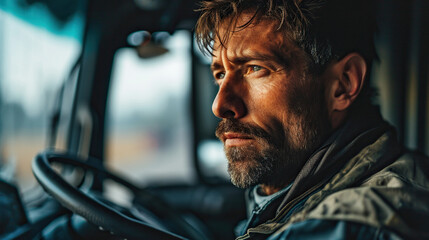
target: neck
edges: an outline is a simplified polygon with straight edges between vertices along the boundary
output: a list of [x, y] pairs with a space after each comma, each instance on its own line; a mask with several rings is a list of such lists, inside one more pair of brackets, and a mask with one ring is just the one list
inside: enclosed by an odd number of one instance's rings
[[262, 188], [260, 188], [262, 192], [262, 194], [267, 195], [271, 195], [281, 190], [282, 188], [275, 187], [267, 185], [261, 184], [260, 187]]

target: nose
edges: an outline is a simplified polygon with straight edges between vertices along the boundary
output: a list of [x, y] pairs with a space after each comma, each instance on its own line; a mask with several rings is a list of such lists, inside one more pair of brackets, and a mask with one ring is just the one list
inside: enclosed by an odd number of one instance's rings
[[215, 116], [219, 118], [224, 118], [237, 119], [241, 118], [245, 116], [247, 112], [243, 97], [245, 93], [245, 89], [242, 87], [240, 83], [235, 83], [230, 79], [224, 79], [222, 83], [219, 87], [218, 92], [215, 98], [212, 105], [212, 110]]

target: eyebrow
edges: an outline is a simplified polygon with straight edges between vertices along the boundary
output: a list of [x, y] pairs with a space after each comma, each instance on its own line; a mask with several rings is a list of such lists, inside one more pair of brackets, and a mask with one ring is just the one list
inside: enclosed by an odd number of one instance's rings
[[253, 51], [249, 51], [251, 52], [244, 53], [243, 56], [239, 57], [234, 57], [231, 61], [231, 62], [241, 64], [239, 63], [244, 63], [253, 60], [261, 60], [263, 61], [272, 60], [274, 56], [270, 54], [263, 54], [259, 52]]
[[250, 60], [255, 60], [270, 61], [278, 64], [279, 65], [285, 66], [289, 66], [289, 61], [290, 63], [289, 57], [290, 59], [289, 55], [282, 53], [284, 52], [278, 51], [272, 51], [271, 53], [267, 54], [258, 52], [254, 52], [252, 51], [245, 56], [244, 59], [238, 58], [238, 60], [246, 60], [245, 58], [250, 58]]
[[217, 70], [222, 69], [223, 67], [220, 63], [216, 62], [213, 62], [210, 67], [212, 72], [216, 71]]
[[[289, 64], [288, 57], [281, 53], [276, 51], [274, 54], [267, 54], [255, 51], [247, 51], [249, 52], [243, 54], [243, 56], [238, 57], [234, 57], [231, 59], [229, 59], [229, 61], [235, 64], [243, 64], [253, 60], [270, 61], [277, 63], [281, 65], [288, 66]], [[212, 71], [223, 69], [223, 65], [217, 62], [213, 62], [210, 67]]]

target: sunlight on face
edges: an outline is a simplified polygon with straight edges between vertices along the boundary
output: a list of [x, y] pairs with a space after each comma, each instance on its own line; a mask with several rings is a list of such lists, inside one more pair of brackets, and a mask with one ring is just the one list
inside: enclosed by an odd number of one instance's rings
[[[224, 46], [216, 42], [212, 66], [213, 73], [216, 82], [219, 86], [219, 91], [213, 103], [213, 111], [216, 116], [222, 119], [216, 132], [217, 137], [223, 141], [228, 162], [228, 169], [232, 181], [236, 186], [245, 188], [257, 184], [264, 184], [277, 188], [281, 188], [288, 184], [295, 176], [311, 153], [320, 142], [324, 134], [329, 128], [322, 81], [308, 73], [306, 56], [304, 52], [288, 41], [280, 31], [276, 31], [274, 23], [263, 18], [262, 20], [245, 28], [233, 32]], [[238, 21], [237, 26], [241, 25], [250, 17], [245, 15]]]

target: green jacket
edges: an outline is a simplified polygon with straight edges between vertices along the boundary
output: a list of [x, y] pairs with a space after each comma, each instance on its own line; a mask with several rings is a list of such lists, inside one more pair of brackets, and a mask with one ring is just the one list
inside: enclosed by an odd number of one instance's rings
[[368, 144], [350, 158], [326, 181], [320, 181], [296, 196], [285, 201], [278, 207], [273, 217], [261, 223], [246, 229], [245, 234], [237, 239], [288, 239], [275, 236], [281, 236], [295, 225], [312, 219], [326, 221], [339, 221], [358, 224], [374, 228], [387, 230], [405, 239], [429, 239], [429, 159], [421, 155], [409, 152], [402, 154], [393, 131], [385, 131], [375, 140]]

